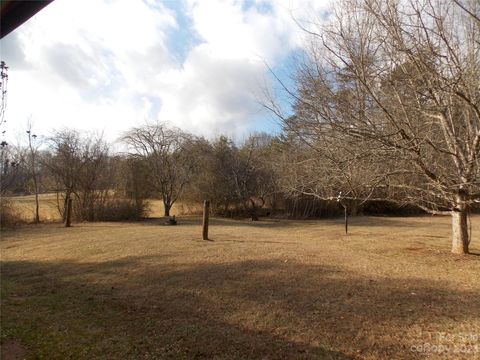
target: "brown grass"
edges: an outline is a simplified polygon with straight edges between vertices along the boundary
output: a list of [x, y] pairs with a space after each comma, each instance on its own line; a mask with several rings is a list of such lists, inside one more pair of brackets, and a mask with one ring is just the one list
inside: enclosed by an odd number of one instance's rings
[[341, 220], [317, 221], [288, 221], [266, 220], [258, 222], [213, 219], [210, 231], [212, 241], [200, 241], [201, 230], [199, 217], [179, 218], [179, 226], [167, 226], [160, 220], [131, 223], [83, 223], [67, 229], [55, 224], [23, 227], [3, 234], [1, 243], [2, 259], [2, 341], [20, 340], [32, 358], [49, 359], [191, 359], [195, 358], [216, 359], [404, 359], [419, 358], [478, 359], [480, 355], [480, 244], [478, 236], [480, 217], [474, 217], [472, 250], [478, 255], [454, 256], [449, 253], [449, 219], [442, 217], [394, 218], [361, 217], [352, 220], [351, 233], [345, 237]]
[[[13, 206], [21, 221], [26, 222], [33, 222], [35, 211], [35, 199], [34, 195], [28, 195], [26, 196], [17, 196], [7, 198]], [[40, 219], [41, 221], [52, 222], [58, 221], [62, 220], [58, 211], [57, 200], [56, 194], [39, 194], [40, 203], [39, 207]], [[171, 209], [171, 215], [192, 214], [196, 214], [201, 213], [202, 209], [201, 205], [192, 205], [184, 204], [180, 202], [176, 202]], [[163, 204], [161, 200], [155, 199], [150, 199], [147, 201], [148, 215], [151, 217], [163, 217]]]
[[[33, 222], [35, 215], [35, 195], [28, 195], [26, 196], [21, 196], [7, 197], [8, 201], [14, 206], [16, 212], [23, 222]], [[60, 217], [57, 206], [57, 199], [55, 194], [40, 194], [39, 197], [40, 203], [39, 210], [39, 214], [41, 221], [48, 221], [46, 222], [56, 221], [60, 220]]]

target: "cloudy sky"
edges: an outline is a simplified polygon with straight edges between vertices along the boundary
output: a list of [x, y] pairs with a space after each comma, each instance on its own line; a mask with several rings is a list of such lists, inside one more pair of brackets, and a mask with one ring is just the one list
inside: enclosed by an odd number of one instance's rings
[[304, 35], [294, 21], [310, 21], [313, 16], [323, 16], [328, 9], [327, 0], [127, 0], [56, 0], [25, 24], [1, 40], [1, 58], [9, 65], [8, 104], [6, 113], [7, 133], [14, 133], [25, 127], [28, 119], [32, 119], [36, 132], [46, 134], [53, 129], [65, 127], [104, 131], [107, 138], [112, 141], [124, 130], [147, 121], [161, 120], [197, 134], [210, 137], [225, 133], [238, 139], [253, 131], [276, 131], [279, 127], [259, 103], [264, 91], [274, 86], [266, 64], [287, 81], [292, 57], [302, 50]]

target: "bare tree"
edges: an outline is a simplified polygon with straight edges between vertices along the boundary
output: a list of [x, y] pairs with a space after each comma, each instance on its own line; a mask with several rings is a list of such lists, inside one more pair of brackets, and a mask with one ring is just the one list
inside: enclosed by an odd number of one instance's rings
[[186, 149], [190, 141], [190, 136], [178, 129], [169, 128], [160, 122], [155, 124], [148, 124], [141, 127], [133, 128], [124, 135], [122, 139], [126, 143], [133, 155], [143, 160], [149, 169], [148, 178], [150, 186], [161, 196], [164, 206], [164, 216], [170, 216], [170, 210], [173, 205], [181, 195], [185, 187], [191, 178], [194, 165], [194, 161]]
[[220, 136], [209, 144], [210, 149], [208, 162], [201, 169], [200, 177], [203, 181], [203, 187], [204, 197], [211, 200], [213, 211], [226, 216], [231, 215], [231, 210], [236, 207], [239, 201], [238, 194], [234, 190], [236, 186], [234, 175], [234, 166], [238, 163], [237, 159], [238, 149], [232, 140], [225, 136]]
[[27, 166], [29, 174], [33, 183], [34, 194], [35, 196], [35, 223], [40, 223], [39, 210], [39, 181], [37, 168], [38, 166], [37, 160], [38, 156], [38, 148], [39, 144], [37, 140], [37, 135], [32, 133], [32, 125], [29, 121], [28, 126], [26, 131], [28, 139], [28, 149]]
[[[8, 147], [8, 143], [6, 140], [2, 140], [0, 144], [0, 153], [1, 157], [0, 162], [0, 191], [2, 195], [8, 191], [13, 183], [18, 173], [19, 161], [11, 160], [12, 154]], [[8, 67], [4, 61], [0, 61], [0, 128], [4, 123], [4, 119], [7, 102], [7, 100]], [[2, 135], [6, 132], [2, 131]]]
[[233, 185], [233, 189], [229, 190], [235, 195], [235, 200], [239, 203], [250, 216], [253, 221], [259, 221], [258, 209], [263, 207], [266, 201], [266, 197], [273, 193], [273, 184], [274, 178], [273, 173], [266, 163], [266, 150], [272, 138], [265, 134], [256, 134], [249, 137], [240, 148], [232, 147], [232, 161], [228, 167]]
[[450, 214], [452, 218], [452, 253], [468, 254], [469, 240], [467, 218], [469, 206], [480, 199], [479, 178], [480, 120], [480, 24], [477, 19], [480, 7], [476, 1], [464, 1], [461, 6], [454, 0], [427, 0], [403, 2], [372, 0], [347, 0], [338, 3], [328, 24], [313, 31], [309, 30], [312, 40], [308, 59], [300, 69], [298, 77], [299, 91], [289, 93], [294, 97], [297, 109], [293, 127], [306, 143], [322, 154], [323, 159], [334, 159], [333, 164], [349, 170], [352, 164], [363, 173], [370, 174], [361, 185], [362, 190], [354, 193], [348, 180], [338, 182], [354, 200], [375, 194], [381, 197], [415, 205], [431, 213]]
[[115, 184], [115, 192], [133, 201], [134, 208], [136, 210], [137, 218], [143, 216], [146, 212], [146, 199], [148, 199], [152, 193], [147, 180], [149, 171], [142, 160], [138, 158], [127, 156], [116, 156], [114, 159], [114, 163], [117, 169], [117, 180]]
[[95, 220], [96, 216], [96, 212], [102, 208], [108, 198], [109, 192], [114, 181], [110, 176], [113, 172], [110, 165], [109, 148], [108, 144], [104, 141], [102, 135], [88, 137], [81, 140], [81, 146], [80, 159], [75, 178], [75, 189], [74, 193], [77, 201], [76, 211], [78, 216], [82, 219], [89, 221]]
[[94, 135], [82, 138], [77, 131], [67, 129], [55, 132], [49, 139], [50, 151], [43, 159], [43, 163], [55, 179], [57, 193], [62, 194], [63, 206], [59, 210], [64, 220], [69, 199], [75, 198], [75, 215], [84, 220], [91, 221], [95, 219], [95, 212], [106, 200], [110, 186], [113, 182], [109, 175], [109, 151], [108, 146], [101, 135]]
[[[332, 132], [325, 134], [318, 133], [308, 134], [304, 131], [305, 127], [302, 119], [291, 118], [287, 121], [289, 129], [283, 137], [279, 147], [279, 154], [276, 160], [276, 167], [279, 185], [283, 193], [288, 197], [294, 198], [300, 196], [314, 197], [318, 200], [341, 202], [351, 215], [356, 215], [360, 209], [367, 201], [384, 200], [384, 195], [381, 189], [381, 178], [378, 171], [372, 171], [372, 164], [364, 158], [370, 158], [368, 146], [361, 146], [357, 143], [349, 144], [344, 137], [339, 141]], [[384, 168], [384, 164], [377, 164], [380, 166]]]
[[21, 166], [24, 160], [24, 156], [20, 151], [16, 151], [4, 141], [0, 145], [0, 195], [3, 196], [13, 191], [18, 184], [23, 176], [22, 175], [23, 170]]
[[48, 140], [51, 152], [42, 160], [45, 166], [55, 178], [57, 194], [63, 193], [63, 206], [59, 207], [59, 211], [62, 215], [63, 220], [65, 221], [66, 211], [69, 200], [77, 189], [77, 177], [80, 171], [82, 165], [81, 160], [81, 141], [79, 133], [73, 130], [66, 129], [55, 132]]
[[0, 127], [5, 121], [5, 113], [7, 102], [7, 94], [8, 72], [8, 67], [4, 61], [0, 61], [0, 116]]
[[194, 157], [197, 165], [196, 175], [188, 185], [188, 194], [182, 198], [192, 201], [200, 202], [204, 199], [209, 199], [213, 210], [216, 214], [229, 216], [235, 213], [241, 212], [247, 214], [254, 220], [259, 220], [259, 211], [272, 196], [274, 191], [275, 175], [269, 152], [273, 138], [266, 134], [254, 134], [248, 138], [239, 146], [226, 136], [221, 136], [211, 142], [204, 139], [197, 139], [189, 149], [190, 156]]

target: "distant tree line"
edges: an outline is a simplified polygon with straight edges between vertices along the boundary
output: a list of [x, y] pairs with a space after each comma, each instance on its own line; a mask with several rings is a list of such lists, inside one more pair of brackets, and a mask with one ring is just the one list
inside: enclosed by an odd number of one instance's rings
[[[278, 181], [280, 175], [276, 169], [279, 160], [280, 138], [264, 134], [253, 134], [239, 145], [224, 135], [210, 141], [158, 122], [130, 129], [119, 139], [128, 151], [120, 153], [112, 153], [111, 146], [100, 136], [85, 135], [71, 128], [57, 131], [47, 137], [39, 138], [30, 127], [25, 136], [26, 142], [22, 145], [2, 144], [0, 171], [2, 197], [33, 194], [38, 201], [38, 193], [53, 193], [57, 195], [59, 214], [64, 217], [68, 199], [73, 199], [75, 218], [86, 221], [133, 218], [140, 218], [146, 214], [148, 199], [161, 199], [164, 206], [164, 216], [170, 216], [170, 210], [176, 202], [195, 204], [208, 199], [215, 214], [223, 216], [249, 216], [254, 220], [275, 210], [281, 191]], [[34, 221], [40, 221], [37, 208]]]
[[[278, 136], [261, 133], [251, 135], [238, 144], [225, 135], [209, 140], [160, 123], [153, 123], [128, 130], [119, 140], [127, 151], [114, 153], [101, 135], [84, 134], [72, 129], [59, 130], [46, 137], [38, 137], [30, 126], [26, 133], [24, 146], [4, 145], [1, 149], [1, 193], [3, 198], [18, 195], [37, 195], [43, 193], [56, 193], [59, 214], [64, 218], [68, 200], [73, 199], [75, 219], [88, 221], [137, 219], [147, 215], [148, 199], [159, 199], [163, 201], [164, 216], [170, 216], [171, 207], [178, 202], [185, 204], [199, 204], [206, 199], [210, 200], [212, 212], [218, 216], [235, 217], [248, 217], [256, 221], [262, 216], [274, 215], [301, 218], [337, 216], [341, 213], [341, 208], [336, 201], [321, 200], [307, 194], [291, 190], [303, 181], [300, 175], [299, 157], [309, 158], [311, 150], [286, 131]], [[318, 167], [316, 172], [307, 175], [327, 184], [329, 179], [325, 177], [325, 168]], [[372, 212], [406, 211], [393, 204], [385, 204]], [[33, 221], [41, 221], [37, 210]], [[351, 213], [356, 214], [361, 208], [351, 208]], [[368, 211], [367, 203], [362, 206]]]

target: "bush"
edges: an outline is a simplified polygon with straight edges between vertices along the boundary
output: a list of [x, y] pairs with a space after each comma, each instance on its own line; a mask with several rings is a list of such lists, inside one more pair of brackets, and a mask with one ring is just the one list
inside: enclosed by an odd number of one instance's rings
[[[175, 209], [177, 214], [182, 215], [202, 215], [203, 213], [203, 204], [198, 202], [186, 203], [182, 202], [178, 203], [179, 202], [175, 203], [176, 209]], [[212, 213], [214, 213], [213, 210]]]
[[323, 218], [330, 218], [340, 216], [343, 214], [343, 209], [337, 202], [329, 201], [307, 197], [302, 198], [296, 198], [292, 199], [286, 198], [283, 205], [285, 212], [289, 218], [294, 219]]
[[0, 201], [0, 228], [9, 228], [17, 226], [25, 222], [19, 211], [15, 208], [12, 202], [8, 199], [2, 198]]
[[114, 221], [137, 220], [142, 218], [146, 215], [147, 211], [147, 203], [144, 201], [137, 201], [126, 199], [118, 199], [110, 199], [105, 202], [101, 204], [96, 205], [94, 211], [94, 221]]

